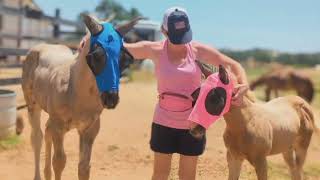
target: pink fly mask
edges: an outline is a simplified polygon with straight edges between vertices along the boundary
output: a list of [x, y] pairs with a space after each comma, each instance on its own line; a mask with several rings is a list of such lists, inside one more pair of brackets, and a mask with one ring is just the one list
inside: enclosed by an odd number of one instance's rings
[[[232, 94], [233, 90], [233, 83], [230, 79], [227, 72], [224, 67], [220, 65], [219, 68], [219, 72], [213, 74], [209, 76], [198, 91], [194, 92], [192, 96], [197, 99], [193, 109], [188, 119], [188, 120], [196, 123], [202, 126], [203, 128], [208, 129], [208, 127], [229, 111], [231, 103]], [[202, 127], [197, 127], [200, 128]], [[192, 129], [191, 132], [192, 134]]]

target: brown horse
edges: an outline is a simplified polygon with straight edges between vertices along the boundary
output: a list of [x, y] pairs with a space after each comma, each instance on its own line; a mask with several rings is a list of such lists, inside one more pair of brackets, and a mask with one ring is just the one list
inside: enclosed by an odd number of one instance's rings
[[265, 93], [266, 97], [266, 101], [270, 101], [271, 91], [273, 90], [275, 94], [276, 97], [278, 97], [278, 90], [288, 90], [292, 89], [296, 90], [296, 91], [298, 95], [299, 96], [303, 98], [310, 103], [312, 100], [314, 96], [314, 87], [312, 82], [309, 77], [298, 71], [288, 67], [283, 67], [285, 68], [279, 68], [263, 75], [257, 79], [253, 81], [250, 85], [250, 89], [254, 90], [257, 86], [266, 85]]
[[[226, 127], [223, 137], [227, 151], [227, 157], [229, 172], [229, 180], [236, 180], [239, 178], [242, 164], [245, 159], [249, 161], [254, 167], [259, 180], [267, 180], [267, 163], [266, 156], [277, 154], [281, 153], [290, 169], [292, 180], [303, 180], [303, 165], [306, 157], [307, 151], [312, 135], [314, 131], [319, 132], [319, 129], [315, 123], [313, 113], [309, 104], [303, 99], [297, 96], [290, 96], [277, 98], [266, 103], [262, 103], [256, 102], [254, 95], [249, 91], [244, 89], [239, 91], [242, 95], [243, 99], [243, 103], [240, 107], [232, 106], [229, 112], [224, 115]], [[201, 137], [204, 133], [205, 129], [199, 125], [190, 128], [190, 133], [195, 137]], [[225, 105], [224, 98], [217, 97], [212, 103], [212, 107]], [[219, 69], [219, 73], [227, 73], [224, 69]], [[227, 74], [219, 78], [228, 78]]]

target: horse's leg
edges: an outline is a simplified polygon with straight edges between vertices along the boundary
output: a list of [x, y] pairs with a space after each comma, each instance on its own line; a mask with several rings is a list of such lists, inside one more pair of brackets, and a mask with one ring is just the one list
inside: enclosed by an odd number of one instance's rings
[[229, 175], [228, 180], [238, 180], [240, 175], [241, 167], [244, 159], [240, 157], [237, 157], [233, 156], [228, 150], [227, 154], [227, 158], [229, 171]]
[[309, 146], [311, 140], [312, 134], [313, 133], [306, 132], [306, 134], [304, 134], [304, 137], [300, 137], [299, 139], [299, 143], [297, 147], [295, 148], [295, 152], [296, 170], [296, 179], [298, 180], [302, 180], [303, 178], [303, 166], [306, 158], [307, 152], [307, 150]]
[[50, 127], [50, 117], [49, 119], [46, 126], [45, 135], [45, 166], [44, 171], [45, 179], [47, 180], [51, 180], [52, 173], [51, 168], [51, 158], [52, 140], [52, 135]]
[[279, 95], [278, 89], [274, 89], [275, 96], [276, 98], [280, 96]]
[[89, 128], [81, 132], [79, 132], [80, 136], [80, 161], [78, 165], [78, 176], [79, 180], [89, 180], [90, 174], [90, 164], [92, 148], [94, 141], [99, 131], [100, 127], [100, 119], [97, 119], [93, 124], [89, 126]]
[[65, 167], [66, 161], [66, 155], [64, 151], [64, 146], [63, 144], [65, 132], [63, 130], [63, 126], [54, 124], [53, 125], [54, 121], [52, 121], [50, 127], [50, 129], [52, 137], [54, 150], [53, 159], [53, 168], [55, 175], [55, 180], [61, 180], [61, 178], [62, 172]]
[[290, 172], [292, 180], [296, 180], [296, 174], [295, 176], [296, 172], [296, 164], [294, 156], [294, 151], [292, 150], [287, 151], [289, 152], [285, 152], [282, 154], [284, 159], [286, 163], [289, 167]]
[[41, 109], [38, 105], [34, 103], [30, 103], [29, 105], [28, 103], [28, 112], [29, 120], [31, 127], [31, 139], [32, 147], [34, 152], [35, 170], [34, 180], [39, 180], [41, 179], [40, 172], [40, 156], [41, 148], [42, 144], [43, 134], [41, 130], [41, 119], [40, 121], [41, 113]]
[[267, 161], [265, 156], [261, 157], [259, 157], [255, 159], [252, 161], [251, 162], [251, 163], [254, 167], [257, 175], [257, 179], [260, 180], [267, 180], [267, 170], [268, 172], [267, 165]]
[[302, 147], [295, 149], [296, 157], [296, 180], [302, 180], [303, 178], [303, 167], [307, 153], [307, 148]]
[[265, 91], [266, 99], [264, 100], [269, 101], [270, 100], [271, 90], [270, 86], [269, 88], [268, 86]]

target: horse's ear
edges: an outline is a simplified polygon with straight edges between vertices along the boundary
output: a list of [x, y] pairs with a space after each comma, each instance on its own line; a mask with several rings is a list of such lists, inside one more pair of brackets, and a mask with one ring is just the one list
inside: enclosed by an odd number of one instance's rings
[[147, 18], [141, 17], [137, 17], [128, 22], [124, 24], [119, 26], [116, 28], [117, 32], [119, 32], [123, 38], [134, 26], [135, 25], [136, 25], [139, 20], [142, 20]]
[[80, 55], [86, 56], [88, 53], [90, 49], [90, 34], [88, 31], [87, 33], [82, 39], [79, 45], [78, 50], [79, 54], [82, 54]]
[[96, 20], [94, 18], [87, 14], [83, 14], [81, 15], [85, 24], [89, 31], [90, 31], [91, 35], [95, 35], [99, 33], [103, 30], [103, 26]]
[[219, 78], [223, 84], [229, 84], [229, 78], [227, 70], [221, 65], [219, 65]]

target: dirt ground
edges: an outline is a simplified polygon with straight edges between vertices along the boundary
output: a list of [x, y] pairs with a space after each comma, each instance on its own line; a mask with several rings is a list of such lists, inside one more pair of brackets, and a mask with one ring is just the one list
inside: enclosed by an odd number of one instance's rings
[[[139, 180], [150, 179], [152, 171], [153, 159], [153, 154], [149, 148], [150, 129], [152, 120], [154, 106], [156, 101], [156, 87], [155, 83], [136, 83], [123, 84], [121, 87], [121, 100], [119, 106], [114, 110], [104, 110], [101, 119], [101, 130], [95, 142], [92, 155], [91, 172], [91, 179], [96, 180], [104, 180], [108, 179], [113, 180]], [[10, 150], [0, 151], [0, 180], [29, 180], [33, 178], [34, 170], [32, 149], [30, 143], [30, 127], [27, 121], [26, 110], [20, 111], [26, 120], [26, 127], [21, 137], [22, 143], [16, 148]], [[224, 146], [222, 136], [225, 124], [223, 120], [220, 120], [210, 128], [207, 135], [208, 139], [206, 151], [204, 155], [200, 157], [198, 168], [197, 179], [202, 180], [223, 179], [227, 179], [227, 167], [225, 155], [226, 150]], [[67, 156], [67, 162], [66, 167], [63, 173], [63, 179], [68, 180], [72, 180], [77, 179], [78, 147], [78, 137], [77, 132], [73, 130], [67, 134], [64, 145]], [[313, 180], [320, 180], [320, 140], [315, 137], [309, 150], [309, 154], [305, 165], [306, 179]], [[285, 164], [280, 156], [274, 156], [269, 158], [269, 173], [270, 179], [290, 179]], [[241, 179], [255, 179], [253, 168], [246, 162], [243, 167]], [[177, 174], [178, 167], [177, 162], [178, 155], [174, 156], [172, 172], [170, 179], [174, 180], [178, 179]], [[15, 90], [18, 94], [18, 104], [23, 104], [22, 92], [20, 86], [7, 86], [6, 88]], [[43, 171], [44, 161], [44, 147], [43, 145], [41, 156], [41, 168]], [[41, 118], [43, 126], [48, 117], [47, 113], [43, 113]]]

